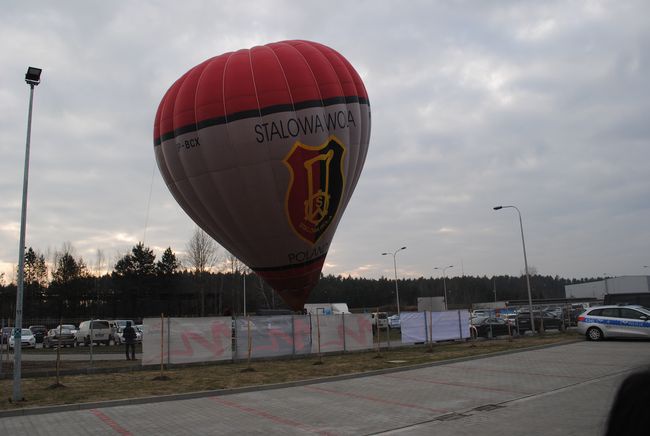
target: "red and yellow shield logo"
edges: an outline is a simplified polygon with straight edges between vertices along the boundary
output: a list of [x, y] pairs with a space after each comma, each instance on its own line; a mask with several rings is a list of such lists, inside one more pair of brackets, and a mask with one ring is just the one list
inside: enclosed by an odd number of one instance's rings
[[288, 219], [294, 231], [304, 240], [314, 245], [333, 221], [341, 201], [345, 184], [343, 163], [346, 150], [344, 145], [339, 139], [332, 135], [322, 144], [318, 146], [310, 146], [297, 141], [284, 159], [291, 176], [285, 202], [285, 207]]

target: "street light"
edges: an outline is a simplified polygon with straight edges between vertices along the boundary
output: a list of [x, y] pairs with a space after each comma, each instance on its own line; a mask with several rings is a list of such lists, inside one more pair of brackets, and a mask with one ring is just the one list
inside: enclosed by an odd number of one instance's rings
[[14, 328], [13, 337], [14, 335], [14, 366], [13, 389], [12, 398], [14, 402], [22, 401], [21, 384], [21, 355], [22, 329], [24, 278], [24, 265], [25, 239], [28, 181], [30, 148], [31, 130], [34, 88], [40, 83], [41, 68], [29, 67], [25, 76], [25, 81], [30, 87], [30, 93], [25, 156], [22, 200], [19, 251], [18, 278], [16, 298], [16, 306]]
[[443, 283], [444, 295], [445, 311], [449, 310], [448, 309], [447, 299], [446, 278], [446, 269], [451, 268], [453, 268], [453, 264], [445, 267], [434, 267], [434, 269], [438, 270], [442, 270], [443, 274]]
[[396, 259], [396, 254], [400, 251], [404, 250], [408, 247], [405, 246], [398, 249], [394, 252], [393, 253], [385, 252], [381, 254], [384, 255], [390, 255], [392, 254], [394, 262], [395, 284], [396, 297], [397, 305], [397, 311], [398, 317], [400, 314], [400, 304], [399, 299], [398, 280], [397, 276]]
[[533, 312], [532, 297], [530, 284], [530, 280], [527, 262], [527, 258], [525, 244], [523, 228], [521, 213], [517, 207], [512, 205], [506, 206], [496, 206], [492, 208], [496, 211], [500, 210], [504, 208], [513, 208], [517, 211], [519, 218], [521, 234], [525, 267], [528, 297], [529, 303], [529, 307], [531, 323], [531, 329], [534, 335], [535, 333], [534, 316]]

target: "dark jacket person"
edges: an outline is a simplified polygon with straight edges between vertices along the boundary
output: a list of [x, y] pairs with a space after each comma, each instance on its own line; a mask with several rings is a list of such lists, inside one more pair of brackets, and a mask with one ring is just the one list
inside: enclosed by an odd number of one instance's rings
[[[127, 321], [126, 326], [123, 331], [123, 337], [125, 344], [126, 360], [135, 360], [135, 341], [137, 336], [135, 330], [131, 325], [131, 321]], [[129, 354], [129, 350], [131, 350], [130, 356]]]

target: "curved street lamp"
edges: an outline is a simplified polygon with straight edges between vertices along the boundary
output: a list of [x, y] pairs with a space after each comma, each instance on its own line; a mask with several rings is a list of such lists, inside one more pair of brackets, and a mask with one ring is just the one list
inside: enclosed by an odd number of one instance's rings
[[504, 208], [512, 208], [516, 210], [518, 214], [520, 225], [521, 235], [523, 250], [525, 269], [528, 295], [530, 316], [531, 320], [531, 329], [534, 335], [535, 334], [535, 330], [533, 310], [531, 289], [530, 284], [530, 280], [527, 262], [527, 258], [525, 244], [523, 228], [521, 213], [517, 207], [512, 205], [505, 206], [496, 206], [492, 208], [496, 211], [500, 210]]
[[445, 311], [449, 310], [448, 309], [447, 297], [446, 280], [446, 269], [451, 268], [453, 268], [453, 264], [445, 267], [434, 267], [435, 270], [442, 270], [443, 274], [443, 283], [444, 295]]
[[395, 285], [395, 286], [397, 305], [397, 311], [398, 317], [400, 314], [400, 304], [399, 299], [398, 280], [397, 276], [396, 259], [396, 254], [400, 251], [404, 250], [408, 247], [405, 246], [398, 249], [394, 252], [393, 253], [385, 252], [381, 254], [384, 255], [390, 255], [392, 254], [394, 262]]

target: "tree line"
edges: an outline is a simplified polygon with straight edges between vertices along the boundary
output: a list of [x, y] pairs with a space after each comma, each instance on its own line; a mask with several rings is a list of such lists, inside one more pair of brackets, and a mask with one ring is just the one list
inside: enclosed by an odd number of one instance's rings
[[[246, 293], [246, 313], [251, 314], [265, 311], [287, 309], [280, 298], [261, 279], [251, 272], [235, 257], [229, 254], [222, 259], [220, 271], [213, 271], [218, 259], [216, 244], [198, 228], [186, 248], [185, 267], [168, 247], [157, 261], [152, 249], [141, 243], [136, 244], [129, 252], [117, 260], [111, 272], [99, 274], [99, 266], [94, 272], [81, 257], [75, 257], [69, 244], [55, 254], [50, 273], [43, 254], [30, 247], [25, 252], [23, 311], [24, 325], [47, 322], [58, 325], [58, 320], [73, 322], [94, 318], [107, 319], [139, 319], [159, 315], [187, 316], [241, 315], [244, 311], [244, 288]], [[446, 283], [449, 308], [467, 308], [478, 302], [527, 299], [526, 277], [505, 276], [464, 276], [447, 278], [444, 285], [442, 278], [405, 278], [398, 280], [401, 310], [416, 310], [418, 297], [442, 297]], [[377, 279], [326, 275], [322, 277], [308, 299], [309, 303], [347, 303], [350, 308], [361, 311], [379, 309], [392, 312], [396, 310], [395, 280], [384, 277]], [[591, 280], [577, 280], [536, 274], [530, 277], [533, 299], [564, 298], [564, 285]], [[12, 319], [15, 314], [16, 284], [0, 282], [0, 318]]]

